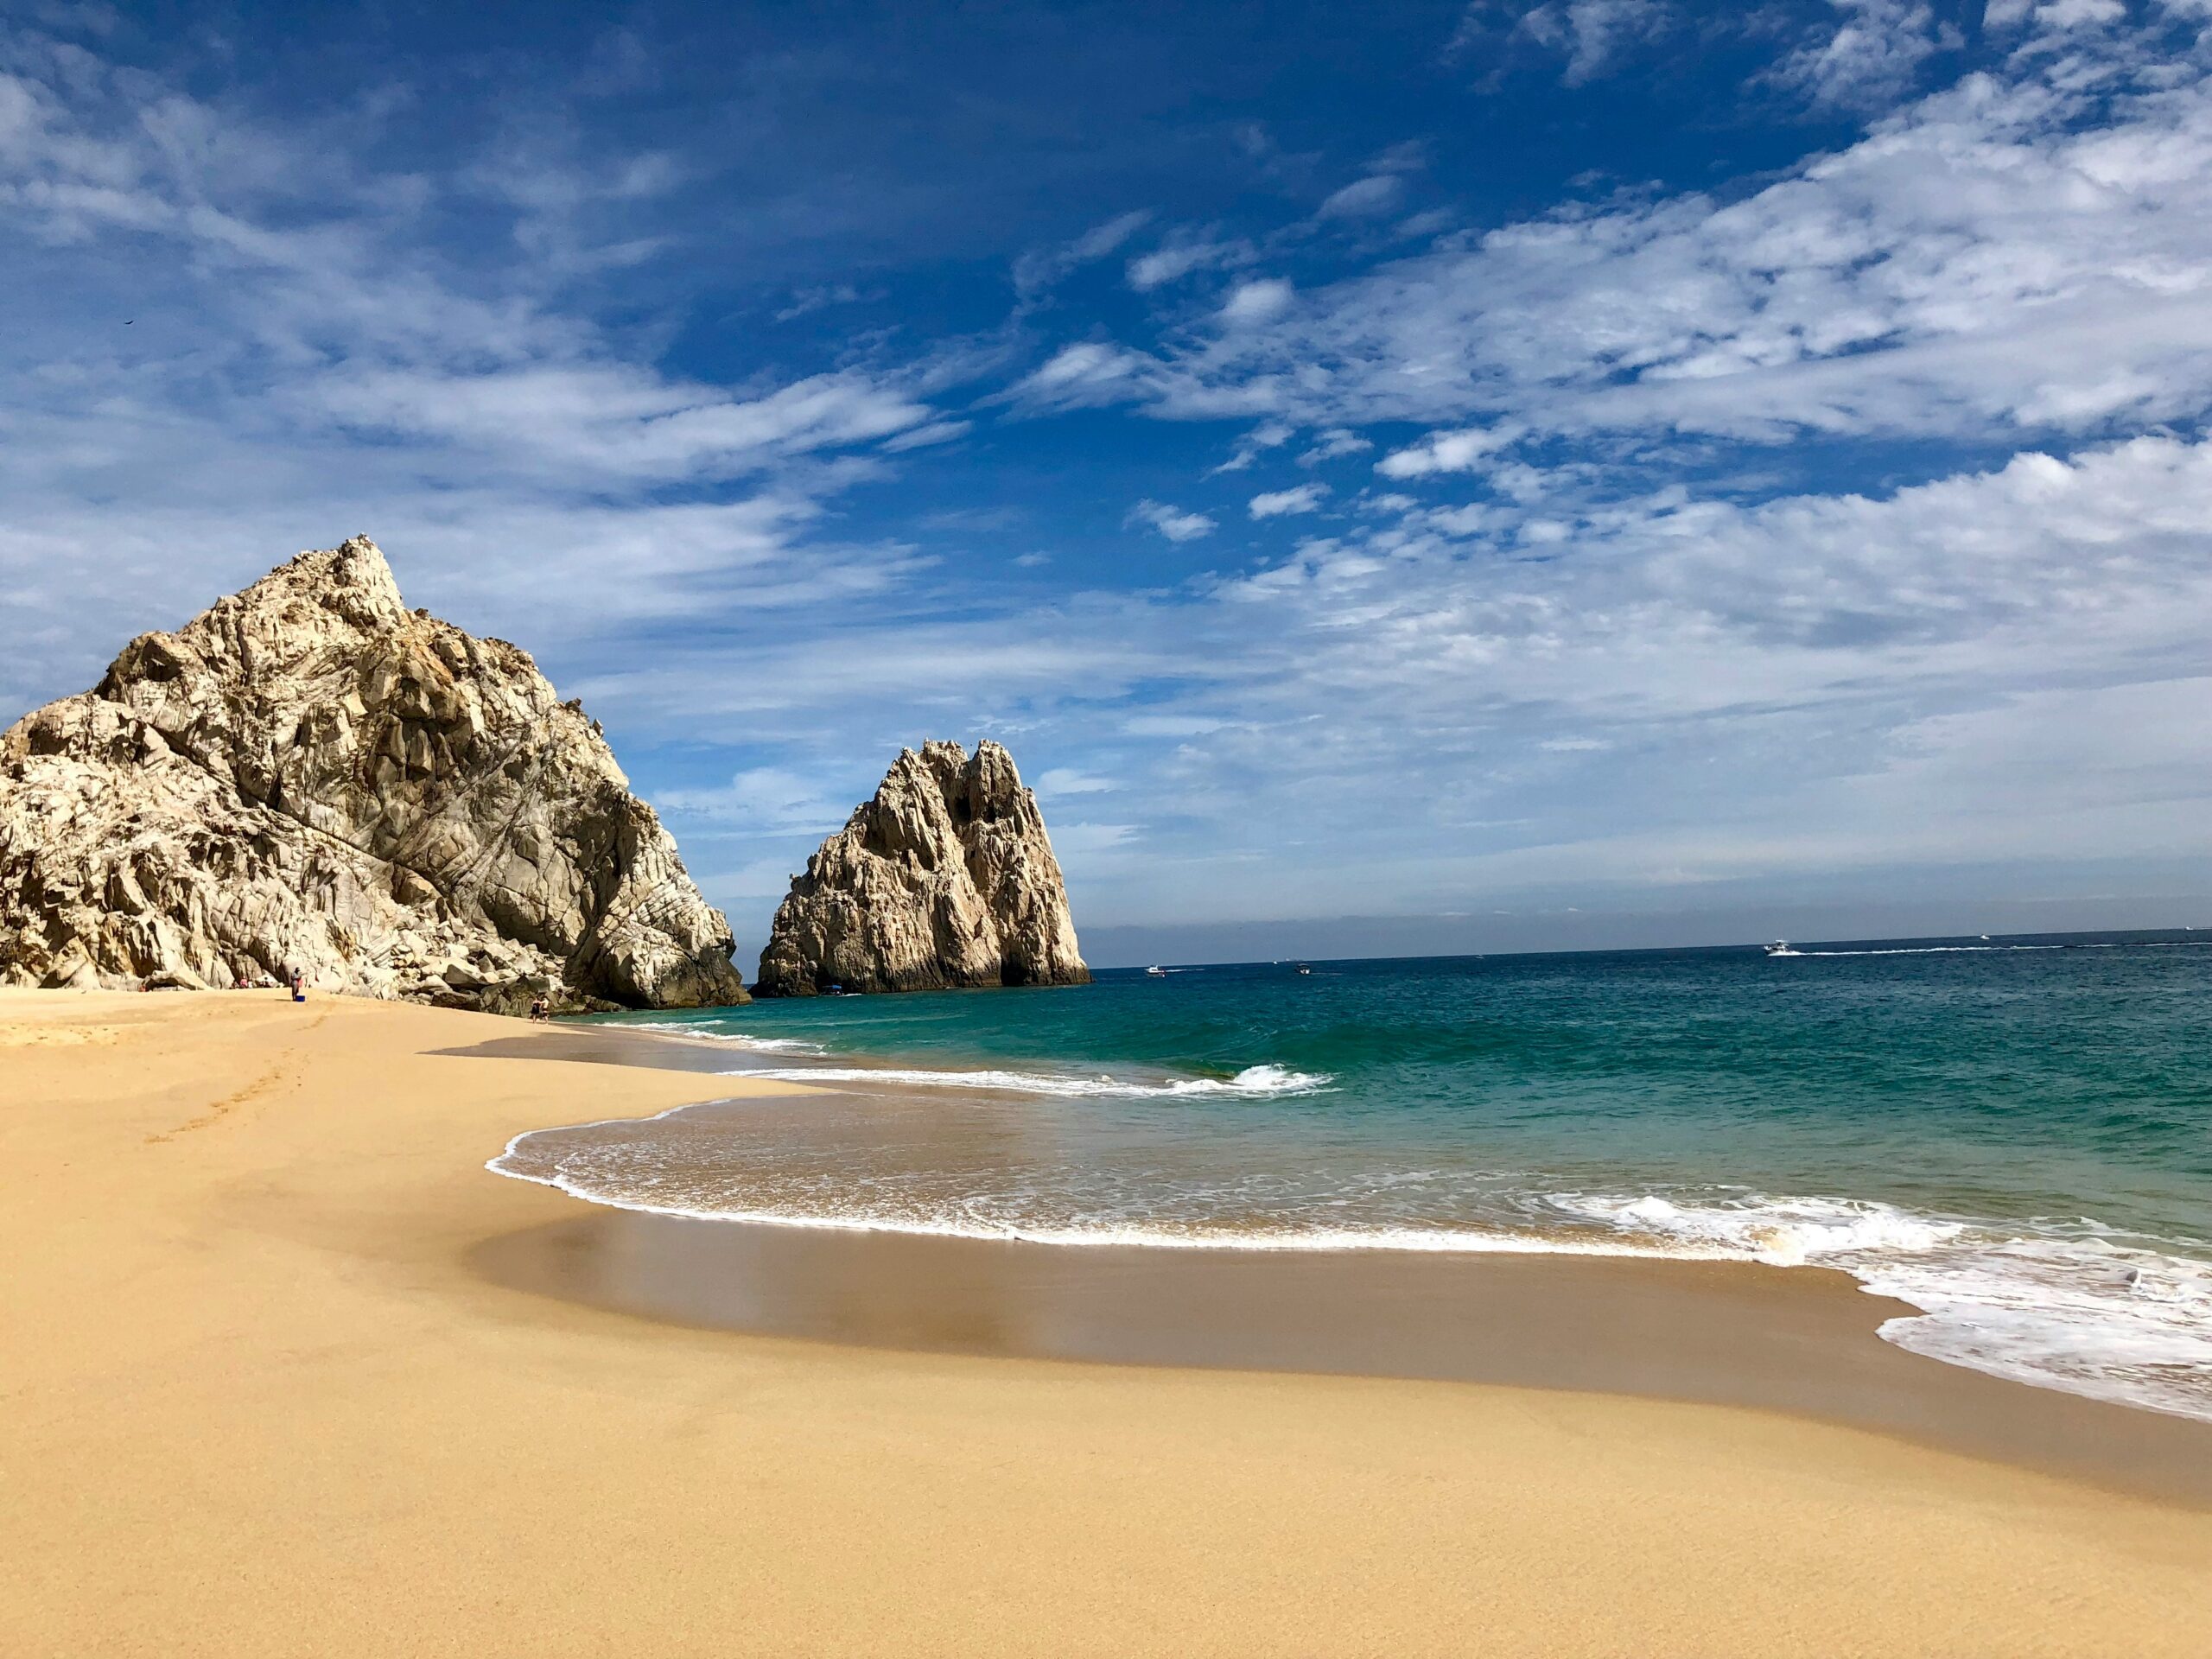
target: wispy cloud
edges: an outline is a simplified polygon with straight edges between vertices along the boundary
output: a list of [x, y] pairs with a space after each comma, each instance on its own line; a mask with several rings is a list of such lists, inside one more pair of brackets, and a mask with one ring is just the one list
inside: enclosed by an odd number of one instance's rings
[[1677, 26], [1678, 16], [1668, 0], [1546, 0], [1524, 10], [1517, 24], [1517, 33], [1565, 56], [1563, 79], [1571, 87], [1605, 76], [1628, 52]]
[[1375, 447], [1372, 442], [1344, 427], [1334, 427], [1322, 431], [1311, 446], [1300, 453], [1297, 459], [1300, 465], [1311, 467], [1332, 460], [1371, 450]]
[[1394, 174], [1377, 174], [1361, 178], [1332, 192], [1321, 204], [1318, 211], [1322, 218], [1367, 217], [1386, 213], [1395, 209], [1405, 189], [1402, 180]]
[[1250, 468], [1263, 454], [1280, 448], [1296, 435], [1297, 429], [1289, 423], [1279, 421], [1267, 421], [1260, 423], [1238, 437], [1229, 458], [1211, 470], [1215, 474], [1243, 471]]
[[842, 823], [855, 803], [841, 799], [824, 786], [824, 779], [779, 766], [760, 766], [735, 772], [725, 785], [710, 789], [680, 789], [663, 791], [658, 802], [662, 810], [679, 821], [694, 818], [713, 821], [726, 830], [763, 836], [791, 831], [822, 836]]
[[1938, 22], [1926, 0], [1832, 0], [1836, 15], [1832, 28], [1786, 55], [1770, 73], [1772, 81], [1803, 89], [1817, 105], [1878, 111], [1894, 105], [1911, 92], [1924, 64], [1940, 51], [1956, 48], [1964, 42], [1955, 26]]
[[1810, 435], [2096, 434], [2113, 423], [2189, 419], [2212, 391], [2212, 92], [2202, 43], [2176, 50], [2162, 37], [2107, 32], [2057, 58], [2023, 58], [2010, 80], [1982, 74], [1901, 111], [1864, 140], [1732, 203], [1693, 194], [1523, 221], [1300, 295], [1256, 281], [1234, 290], [1211, 336], [1116, 354], [1114, 396], [1179, 417], [1237, 413], [1354, 429], [1380, 420], [1418, 421], [1465, 430], [1508, 416], [1535, 434], [1689, 433], [1758, 444]]
[[1129, 211], [1098, 224], [1074, 240], [1056, 248], [1023, 254], [1014, 264], [1014, 278], [1017, 293], [1026, 297], [1036, 296], [1063, 280], [1081, 266], [1107, 257], [1125, 245], [1153, 216], [1148, 209]]
[[1308, 513], [1317, 510], [1329, 492], [1325, 485], [1308, 483], [1276, 492], [1263, 493], [1252, 497], [1247, 505], [1249, 517], [1255, 520]]
[[1241, 238], [1218, 239], [1185, 235], [1173, 236], [1160, 246], [1128, 261], [1125, 275], [1130, 288], [1147, 293], [1201, 270], [1236, 268], [1251, 264], [1258, 256], [1250, 243]]
[[1202, 538], [1215, 531], [1217, 522], [1204, 514], [1184, 511], [1167, 504], [1146, 499], [1135, 505], [1125, 517], [1124, 524], [1147, 524], [1169, 541], [1179, 543]]
[[1035, 788], [1046, 797], [1078, 795], [1111, 791], [1121, 787], [1114, 779], [1074, 768], [1057, 767], [1043, 772], [1035, 780]]

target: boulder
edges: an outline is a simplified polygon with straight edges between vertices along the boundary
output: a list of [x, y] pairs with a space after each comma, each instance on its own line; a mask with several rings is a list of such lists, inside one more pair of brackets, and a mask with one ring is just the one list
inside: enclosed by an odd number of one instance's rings
[[174, 632], [147, 633], [127, 645], [94, 690], [38, 709], [0, 734], [0, 984], [225, 987], [299, 969], [322, 989], [516, 1013], [542, 993], [557, 1007], [702, 1006], [747, 1001], [725, 917], [705, 903], [652, 810], [632, 795], [596, 723], [557, 696], [525, 652], [407, 609], [382, 552], [362, 537], [333, 550], [304, 553]]
[[1058, 863], [1036, 802], [1004, 747], [986, 740], [970, 758], [957, 742], [935, 741], [902, 752], [873, 798], [813, 855], [778, 910], [754, 990], [760, 995], [807, 995], [834, 988], [859, 992], [1088, 983]]

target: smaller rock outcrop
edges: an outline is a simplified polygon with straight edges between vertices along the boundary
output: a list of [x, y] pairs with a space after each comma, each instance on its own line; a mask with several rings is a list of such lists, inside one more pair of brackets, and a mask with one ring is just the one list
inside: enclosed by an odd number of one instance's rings
[[1033, 793], [1023, 785], [1010, 754], [986, 740], [971, 757], [956, 742], [933, 741], [901, 753], [876, 792], [813, 855], [779, 907], [761, 962], [756, 995], [810, 995], [834, 988], [856, 992], [1088, 983], [1058, 867]]

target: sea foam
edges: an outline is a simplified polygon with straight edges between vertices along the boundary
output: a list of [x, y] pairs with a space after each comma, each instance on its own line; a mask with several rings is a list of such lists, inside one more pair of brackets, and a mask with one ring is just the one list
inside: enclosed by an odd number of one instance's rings
[[2212, 1262], [2155, 1248], [2150, 1242], [2114, 1237], [2088, 1221], [2012, 1227], [1916, 1215], [1890, 1205], [1836, 1198], [1745, 1197], [1700, 1204], [1647, 1195], [1632, 1198], [1552, 1194], [1561, 1211], [1599, 1221], [1632, 1239], [1678, 1241], [1687, 1250], [1788, 1266], [1823, 1265], [1849, 1272], [1870, 1293], [1906, 1302], [1922, 1312], [1886, 1321], [1879, 1334], [1907, 1350], [2010, 1379], [2212, 1421]]
[[801, 1039], [761, 1037], [748, 1033], [716, 1030], [697, 1022], [627, 1020], [617, 1028], [649, 1031], [694, 1039], [710, 1041], [753, 1052], [803, 1055], [821, 1055], [829, 1052], [822, 1044]]
[[1104, 1075], [1090, 1076], [994, 1069], [969, 1070], [828, 1066], [747, 1069], [730, 1075], [801, 1083], [854, 1083], [976, 1090], [1024, 1095], [1135, 1099], [1217, 1096], [1224, 1096], [1276, 1097], [1314, 1093], [1326, 1089], [1333, 1080], [1328, 1074], [1301, 1072], [1269, 1063], [1247, 1067], [1228, 1078], [1205, 1077], [1143, 1081]]

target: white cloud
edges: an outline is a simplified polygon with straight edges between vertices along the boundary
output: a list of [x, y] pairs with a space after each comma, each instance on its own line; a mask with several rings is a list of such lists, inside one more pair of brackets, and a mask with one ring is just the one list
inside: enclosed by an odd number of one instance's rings
[[680, 821], [693, 818], [713, 821], [743, 834], [766, 835], [797, 830], [817, 836], [826, 835], [845, 822], [855, 804], [824, 787], [824, 780], [782, 767], [763, 766], [737, 772], [725, 786], [711, 790], [664, 790], [658, 795], [655, 804]]
[[2122, 0], [1990, 0], [1985, 8], [1984, 24], [1988, 29], [2007, 29], [2028, 23], [2041, 29], [2062, 30], [2111, 24], [2125, 20], [2126, 7]]
[[[711, 903], [741, 915], [744, 901], [762, 901], [763, 915], [787, 893], [791, 877], [799, 873], [789, 868], [793, 861], [804, 863], [803, 851], [795, 859], [773, 857], [750, 861], [732, 867], [694, 868], [693, 875]], [[738, 962], [741, 968], [747, 966], [745, 930], [741, 928]], [[694, 845], [701, 838], [693, 836]]]
[[1180, 715], [1138, 715], [1122, 721], [1121, 730], [1130, 736], [1179, 739], [1200, 736], [1222, 730], [1232, 722], [1217, 717]]
[[1317, 483], [1308, 483], [1281, 491], [1260, 493], [1251, 498], [1248, 508], [1249, 516], [1255, 520], [1308, 513], [1317, 510], [1329, 492], [1326, 486]]
[[1256, 256], [1249, 243], [1240, 239], [1211, 239], [1173, 237], [1159, 248], [1129, 260], [1124, 274], [1130, 287], [1141, 292], [1148, 292], [1198, 270], [1236, 267], [1249, 264]]
[[1370, 450], [1375, 447], [1373, 443], [1346, 428], [1338, 427], [1325, 429], [1318, 435], [1316, 442], [1297, 457], [1300, 466], [1314, 466], [1327, 461]]
[[1366, 217], [1386, 213], [1393, 209], [1403, 194], [1403, 181], [1395, 174], [1370, 175], [1338, 189], [1323, 201], [1317, 212], [1321, 218]]
[[1910, 91], [1923, 65], [1939, 50], [1961, 44], [1956, 30], [1938, 23], [1927, 0], [1830, 0], [1840, 16], [1827, 35], [1786, 56], [1772, 73], [1774, 80], [1802, 87], [1818, 105], [1875, 110], [1893, 103]]
[[975, 423], [966, 420], [937, 420], [899, 432], [882, 442], [880, 448], [884, 453], [898, 454], [952, 442], [967, 435], [974, 429]]
[[1292, 283], [1283, 279], [1259, 279], [1238, 284], [1221, 308], [1220, 315], [1224, 324], [1233, 327], [1251, 325], [1267, 321], [1282, 314], [1290, 305], [1294, 296]]
[[863, 297], [855, 284], [842, 283], [814, 286], [794, 292], [790, 303], [772, 314], [773, 321], [786, 322], [830, 307], [857, 303]]
[[1376, 463], [1376, 470], [1384, 476], [1401, 480], [1441, 473], [1475, 471], [1490, 457], [1520, 437], [1522, 429], [1509, 423], [1489, 429], [1469, 429], [1433, 433], [1419, 443], [1392, 453]]
[[1216, 527], [1214, 519], [1199, 513], [1183, 511], [1169, 505], [1146, 499], [1133, 506], [1124, 518], [1125, 524], [1147, 524], [1169, 541], [1180, 543], [1201, 538], [1211, 533]]
[[1113, 401], [1126, 396], [1133, 378], [1151, 364], [1144, 355], [1103, 342], [1086, 341], [1065, 346], [1014, 388], [1011, 396], [1019, 401], [1046, 406], [1071, 407]]
[[[470, 372], [441, 365], [344, 366], [304, 380], [285, 395], [298, 410], [344, 428], [462, 448], [480, 458], [528, 470], [550, 466], [607, 479], [652, 480], [698, 475], [731, 477], [777, 458], [904, 434], [911, 442], [930, 417], [926, 404], [859, 376], [823, 376], [794, 383], [760, 397], [738, 400], [715, 389], [676, 383], [633, 365], [583, 361], [524, 363], [500, 371]], [[936, 438], [958, 435], [940, 423]]]
[[1295, 435], [1297, 428], [1279, 421], [1267, 421], [1239, 436], [1230, 457], [1211, 471], [1212, 474], [1248, 470], [1263, 452], [1281, 447]]
[[1077, 823], [1061, 825], [1049, 831], [1057, 855], [1063, 860], [1096, 855], [1137, 839], [1141, 832], [1139, 826], [1123, 823]]
[[1562, 79], [1570, 86], [1583, 85], [1611, 71], [1619, 58], [1671, 29], [1675, 21], [1673, 7], [1664, 0], [1547, 0], [1527, 11], [1519, 21], [1518, 31], [1542, 45], [1563, 53], [1567, 60]]
[[1118, 789], [1120, 785], [1112, 779], [1075, 768], [1056, 767], [1046, 771], [1035, 779], [1035, 788], [1046, 798], [1112, 791]]

